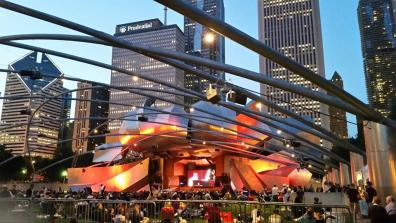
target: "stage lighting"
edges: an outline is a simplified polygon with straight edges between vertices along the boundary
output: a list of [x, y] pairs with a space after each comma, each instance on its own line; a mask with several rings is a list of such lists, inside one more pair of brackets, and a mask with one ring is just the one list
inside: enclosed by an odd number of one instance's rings
[[247, 96], [244, 94], [238, 91], [232, 90], [227, 94], [227, 99], [228, 101], [243, 105], [246, 105], [247, 100]]
[[291, 141], [291, 146], [296, 147], [300, 147], [301, 145], [301, 143], [296, 141]]
[[145, 122], [149, 121], [148, 120], [148, 118], [144, 116], [139, 116], [138, 119], [138, 121]]
[[220, 95], [218, 95], [217, 89], [214, 88], [213, 89], [211, 84], [209, 84], [209, 86], [206, 90], [206, 94], [207, 100], [214, 104], [219, 103], [217, 102], [221, 101], [221, 99]]

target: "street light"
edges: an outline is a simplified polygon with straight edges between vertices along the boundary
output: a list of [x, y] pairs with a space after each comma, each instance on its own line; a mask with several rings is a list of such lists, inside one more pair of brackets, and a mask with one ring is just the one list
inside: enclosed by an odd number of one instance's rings
[[63, 177], [67, 177], [68, 175], [67, 170], [63, 170], [61, 173], [62, 178]]
[[204, 39], [206, 43], [213, 43], [215, 39], [215, 35], [211, 32], [209, 32], [205, 34]]
[[65, 182], [68, 175], [67, 170], [63, 170], [61, 173], [61, 175], [64, 179], [64, 183]]
[[26, 175], [27, 173], [27, 169], [25, 168], [24, 167], [21, 171], [22, 176], [23, 175]]

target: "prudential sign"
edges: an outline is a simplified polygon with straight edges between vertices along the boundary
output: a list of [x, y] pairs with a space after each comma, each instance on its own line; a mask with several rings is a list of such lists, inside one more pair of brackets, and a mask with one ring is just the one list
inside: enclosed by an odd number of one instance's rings
[[118, 33], [125, 34], [123, 33], [134, 31], [145, 29], [151, 28], [153, 27], [153, 23], [151, 22], [146, 22], [148, 23], [139, 24], [123, 25], [119, 27]]

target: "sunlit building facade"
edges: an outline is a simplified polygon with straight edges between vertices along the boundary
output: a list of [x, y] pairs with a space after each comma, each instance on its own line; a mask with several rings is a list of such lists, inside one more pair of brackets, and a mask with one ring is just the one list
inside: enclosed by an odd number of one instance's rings
[[95, 147], [105, 143], [105, 137], [99, 137], [99, 135], [107, 134], [107, 121], [109, 109], [109, 90], [90, 83], [79, 82], [77, 85], [78, 90], [76, 94], [77, 99], [75, 107], [73, 138], [72, 148], [73, 152], [85, 152], [96, 149]]
[[[208, 27], [204, 26], [185, 16], [184, 19], [184, 26], [185, 48], [186, 53], [224, 63], [225, 61], [225, 41], [223, 36], [217, 34], [209, 29]], [[185, 0], [189, 3], [208, 14], [220, 20], [224, 21], [224, 5], [223, 0]], [[204, 92], [208, 85], [207, 80], [200, 78], [193, 74], [187, 73], [186, 72], [184, 82], [185, 88], [193, 90], [197, 92]], [[196, 68], [206, 72], [221, 79], [225, 78], [225, 73], [197, 65], [191, 64]], [[191, 104], [196, 101], [192, 100], [192, 98], [186, 97], [185, 99], [186, 103]]]
[[[325, 72], [320, 19], [319, 0], [258, 0], [259, 30], [259, 39], [267, 45], [303, 65], [317, 74], [323, 77]], [[320, 112], [328, 113], [328, 107], [320, 103], [294, 93], [289, 92], [263, 84], [261, 86], [261, 93], [274, 103], [283, 108], [305, 117], [308, 117], [316, 124], [329, 129], [329, 121], [328, 117], [321, 115]], [[260, 56], [260, 72], [273, 78], [282, 80], [311, 89], [315, 91], [322, 91], [316, 85], [270, 60]], [[282, 117], [286, 117], [272, 108], [266, 108], [270, 114]]]
[[358, 8], [358, 16], [364, 65], [366, 86], [369, 104], [375, 109], [387, 117], [390, 113], [390, 109], [396, 105], [396, 0], [360, 0]]
[[[135, 44], [175, 51], [184, 52], [184, 35], [177, 25], [165, 25], [157, 19], [143, 21], [125, 24], [117, 25], [115, 36], [119, 38]], [[131, 71], [135, 72], [141, 75], [157, 79], [180, 87], [184, 86], [184, 73], [183, 71], [135, 52], [129, 50], [117, 48], [113, 48], [112, 55], [112, 65]], [[111, 84], [124, 87], [138, 87], [151, 89], [151, 91], [141, 90], [136, 90], [148, 95], [153, 95], [177, 102], [183, 102], [183, 97], [172, 94], [159, 92], [158, 90], [165, 90], [174, 91], [171, 88], [136, 77], [117, 72], [112, 70], [111, 79]], [[110, 95], [110, 102], [124, 103], [125, 105], [118, 105], [110, 104], [109, 118], [122, 118], [126, 113], [144, 105], [148, 97], [128, 92], [130, 91], [111, 90]], [[110, 131], [119, 129], [122, 120], [114, 120], [109, 125]], [[153, 106], [159, 108], [165, 108], [172, 104], [165, 101], [157, 100]]]
[[[18, 71], [23, 70], [36, 70], [46, 75], [50, 75], [55, 77], [44, 77], [40, 79], [32, 79], [29, 77], [23, 77], [16, 73], [8, 73], [7, 76], [4, 96], [10, 97], [14, 96], [27, 97], [34, 96], [31, 98], [5, 99], [3, 103], [1, 126], [1, 136], [0, 140], [3, 145], [15, 155], [20, 154], [24, 154], [30, 151], [31, 155], [52, 158], [57, 148], [59, 132], [65, 113], [65, 106], [63, 98], [50, 100], [41, 107], [46, 98], [57, 95], [65, 91], [62, 80], [59, 78], [62, 73], [46, 54], [32, 52], [9, 65], [9, 69]], [[30, 115], [34, 113], [28, 133], [27, 126]], [[40, 106], [40, 110], [35, 111]], [[25, 143], [27, 138], [28, 143]]]

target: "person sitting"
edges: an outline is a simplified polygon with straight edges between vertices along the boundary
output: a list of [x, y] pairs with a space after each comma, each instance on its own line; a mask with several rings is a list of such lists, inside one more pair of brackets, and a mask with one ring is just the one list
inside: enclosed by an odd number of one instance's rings
[[122, 209], [117, 209], [117, 213], [114, 218], [114, 223], [126, 223], [126, 218], [124, 214]]
[[279, 213], [280, 213], [279, 210], [280, 209], [274, 209], [273, 212], [274, 213], [270, 215], [268, 221], [268, 223], [282, 223], [282, 218]]
[[12, 197], [12, 193], [9, 191], [7, 186], [5, 185], [3, 185], [2, 190], [1, 192], [0, 190], [0, 198], [10, 198]]
[[132, 213], [130, 213], [129, 219], [131, 223], [139, 223], [143, 220], [144, 216], [143, 212], [142, 212], [139, 204], [135, 204], [133, 209]]
[[302, 223], [315, 223], [316, 221], [316, 220], [314, 216], [314, 212], [312, 207], [309, 207], [305, 213], [299, 218], [295, 220]]
[[381, 202], [380, 198], [376, 196], [374, 196], [373, 199], [373, 204], [369, 209], [369, 216], [371, 220], [371, 223], [382, 223], [389, 222], [387, 213], [384, 207], [380, 206], [380, 202]]
[[174, 209], [171, 202], [166, 202], [164, 206], [161, 210], [161, 218], [162, 222], [167, 223], [175, 222], [174, 221]]

